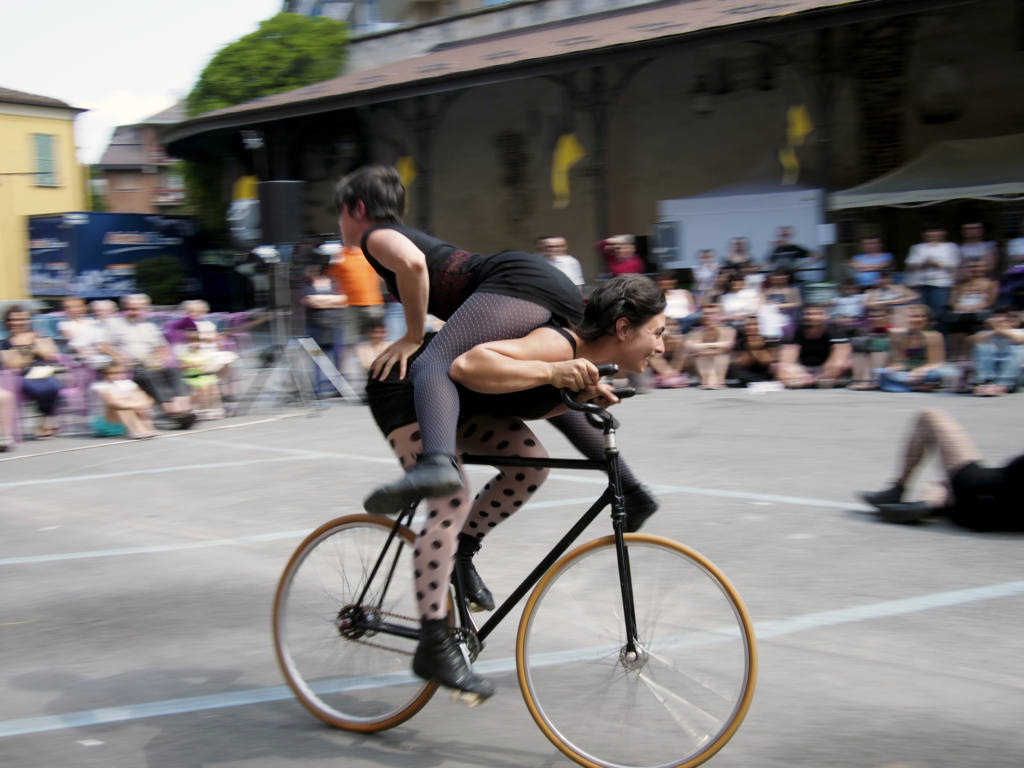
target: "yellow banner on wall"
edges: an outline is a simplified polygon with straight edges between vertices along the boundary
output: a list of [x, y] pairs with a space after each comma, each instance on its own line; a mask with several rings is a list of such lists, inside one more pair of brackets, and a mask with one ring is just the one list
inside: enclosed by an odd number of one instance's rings
[[570, 190], [569, 173], [572, 167], [586, 156], [586, 151], [575, 134], [562, 134], [557, 140], [553, 155], [551, 169], [551, 186], [554, 197], [554, 208], [564, 208], [568, 206], [570, 201]]

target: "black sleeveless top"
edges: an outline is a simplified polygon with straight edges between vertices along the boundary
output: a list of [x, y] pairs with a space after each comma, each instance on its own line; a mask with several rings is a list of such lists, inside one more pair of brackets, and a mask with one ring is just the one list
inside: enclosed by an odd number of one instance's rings
[[[516, 392], [497, 394], [482, 394], [457, 385], [460, 397], [460, 423], [473, 415], [510, 416], [526, 420], [543, 418], [561, 403], [560, 390], [550, 385], [544, 385]], [[398, 379], [398, 366], [394, 366], [384, 381], [368, 378], [366, 386], [366, 399], [378, 428], [386, 436], [396, 429], [416, 421], [413, 384], [410, 377]], [[565, 337], [571, 345], [573, 359], [577, 354], [576, 340], [570, 332], [556, 324], [552, 323], [541, 327], [550, 327]], [[421, 354], [435, 334], [428, 334], [425, 342], [408, 361], [409, 366]]]
[[425, 256], [429, 281], [428, 312], [446, 321], [469, 296], [478, 291], [505, 295], [530, 301], [548, 309], [558, 325], [577, 325], [582, 319], [583, 305], [579, 290], [565, 275], [539, 256], [515, 251], [504, 251], [491, 255], [474, 254], [413, 228], [395, 224], [373, 226], [365, 232], [360, 243], [364, 255], [384, 281], [392, 295], [401, 302], [395, 274], [376, 261], [367, 246], [368, 235], [379, 229], [393, 229], [408, 238]]

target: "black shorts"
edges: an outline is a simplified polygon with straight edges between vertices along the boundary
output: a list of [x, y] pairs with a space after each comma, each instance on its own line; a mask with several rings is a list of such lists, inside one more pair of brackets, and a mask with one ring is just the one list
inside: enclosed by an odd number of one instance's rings
[[1020, 494], [1024, 482], [1024, 456], [1020, 456], [1001, 468], [984, 467], [977, 462], [971, 462], [955, 472], [950, 479], [954, 497], [954, 505], [950, 516], [958, 524], [978, 531], [1011, 531], [1024, 530], [1024, 507]]

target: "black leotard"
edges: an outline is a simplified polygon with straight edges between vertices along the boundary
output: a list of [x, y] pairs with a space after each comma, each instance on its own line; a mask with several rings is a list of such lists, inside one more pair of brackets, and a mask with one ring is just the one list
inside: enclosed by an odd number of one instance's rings
[[[458, 385], [460, 400], [460, 422], [474, 415], [514, 416], [526, 420], [544, 418], [561, 403], [561, 392], [555, 387], [544, 385], [520, 391], [500, 394], [483, 394]], [[414, 403], [414, 390], [411, 378], [399, 379], [397, 365], [383, 381], [372, 378], [368, 379], [366, 387], [367, 404], [378, 427], [385, 436], [398, 428], [417, 421]], [[576, 341], [572, 334], [555, 323], [541, 327], [549, 327], [563, 335], [571, 344], [573, 359], [577, 353]], [[427, 339], [410, 360], [410, 364], [428, 345], [434, 334], [428, 334]]]
[[367, 248], [367, 239], [370, 233], [379, 229], [393, 229], [406, 237], [425, 255], [429, 279], [428, 312], [446, 321], [470, 295], [476, 292], [494, 293], [524, 299], [547, 308], [558, 325], [577, 325], [582, 318], [583, 305], [579, 290], [567, 277], [540, 256], [514, 251], [504, 251], [491, 255], [473, 254], [416, 229], [400, 225], [388, 224], [369, 228], [361, 239], [361, 247], [368, 261], [383, 279], [392, 295], [401, 302], [394, 273], [381, 265]]
[[1024, 455], [1020, 455], [1002, 467], [985, 467], [976, 462], [971, 462], [958, 470], [951, 478], [954, 502], [950, 515], [957, 524], [977, 530], [1024, 531]]

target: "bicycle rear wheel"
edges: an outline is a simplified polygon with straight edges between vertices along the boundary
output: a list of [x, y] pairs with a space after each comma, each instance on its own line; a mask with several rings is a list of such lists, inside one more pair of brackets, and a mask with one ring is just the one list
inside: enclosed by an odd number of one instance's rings
[[562, 557], [538, 583], [523, 612], [517, 638], [517, 664], [520, 687], [532, 716], [549, 739], [567, 756], [588, 768], [691, 767], [706, 761], [732, 737], [750, 705], [756, 678], [756, 649], [751, 622], [739, 596], [720, 571], [700, 554], [671, 540], [644, 534], [626, 534], [637, 628], [636, 658], [628, 653], [614, 536], [592, 540]]
[[[437, 687], [412, 674], [411, 663], [419, 627], [418, 614], [412, 580], [412, 531], [401, 527], [382, 561], [380, 557], [393, 525], [390, 520], [367, 515], [353, 515], [328, 522], [309, 535], [292, 555], [279, 581], [273, 608], [274, 645], [278, 661], [289, 686], [309, 712], [332, 726], [352, 731], [375, 731], [393, 727], [415, 714], [430, 699]], [[409, 632], [410, 638], [381, 631], [385, 623]], [[381, 561], [368, 588], [367, 583], [377, 561]]]

